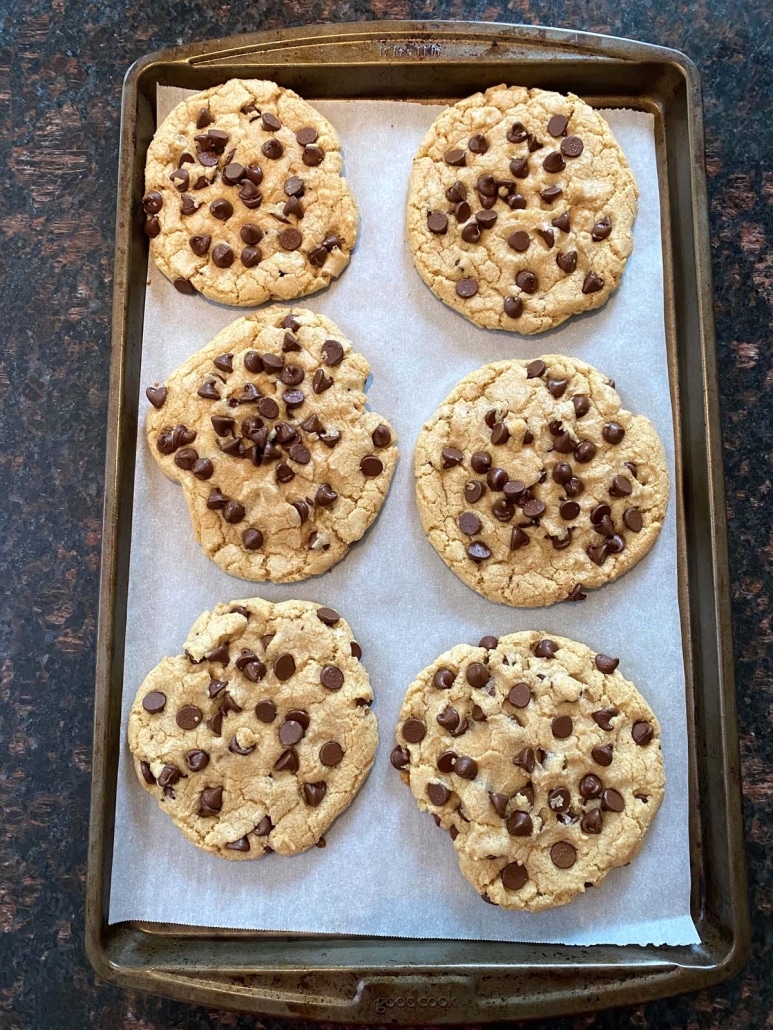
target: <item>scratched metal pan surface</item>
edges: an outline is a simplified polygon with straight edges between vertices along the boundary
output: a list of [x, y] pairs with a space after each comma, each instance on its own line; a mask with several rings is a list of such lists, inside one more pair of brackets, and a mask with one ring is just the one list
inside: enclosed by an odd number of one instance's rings
[[[548, 28], [478, 23], [390, 22], [307, 27], [206, 42], [147, 56], [130, 68], [123, 91], [102, 571], [97, 659], [93, 777], [87, 899], [87, 950], [99, 975], [126, 987], [207, 1005], [274, 1015], [357, 1023], [478, 1023], [553, 1015], [632, 1003], [705, 987], [739, 970], [749, 945], [718, 407], [700, 87], [696, 67], [679, 52], [627, 40]], [[267, 77], [314, 99], [374, 98], [448, 102], [505, 81], [580, 94], [598, 107], [629, 107], [654, 113], [660, 182], [669, 374], [675, 416], [680, 589], [690, 743], [692, 911], [701, 944], [683, 947], [541, 946], [514, 943], [292, 935], [135, 923], [107, 924], [112, 858], [144, 295], [148, 256], [140, 203], [146, 150], [155, 129], [155, 85], [204, 89], [232, 77]]]

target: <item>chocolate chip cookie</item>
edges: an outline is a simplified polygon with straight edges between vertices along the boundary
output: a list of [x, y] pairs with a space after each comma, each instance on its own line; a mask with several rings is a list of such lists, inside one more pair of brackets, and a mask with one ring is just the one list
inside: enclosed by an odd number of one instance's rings
[[194, 845], [228, 859], [256, 859], [272, 851], [289, 856], [316, 844], [336, 817], [348, 807], [371, 769], [377, 745], [377, 722], [370, 708], [373, 698], [368, 675], [359, 659], [361, 652], [346, 622], [333, 609], [297, 600], [273, 604], [255, 597], [219, 605], [197, 618], [184, 645], [184, 655], [164, 658], [147, 676], [137, 694], [129, 717], [128, 739], [139, 781]]
[[412, 682], [404, 699], [391, 760], [418, 802], [452, 838], [462, 872], [484, 899], [505, 908], [537, 911], [567, 903], [589, 886], [598, 885], [612, 868], [626, 864], [635, 856], [664, 796], [664, 775], [657, 718], [634, 686], [618, 670], [619, 659], [594, 652], [582, 643], [537, 632], [520, 632], [500, 638], [485, 637], [478, 647], [459, 645], [441, 656]]
[[536, 89], [498, 86], [465, 99], [443, 111], [426, 133], [414, 162], [409, 189], [407, 224], [409, 241], [418, 273], [439, 298], [480, 326], [532, 334], [555, 327], [574, 314], [602, 306], [620, 282], [633, 242], [632, 229], [637, 210], [638, 188], [627, 161], [604, 119], [580, 98]]
[[206, 554], [228, 573], [246, 579], [289, 583], [323, 571], [342, 558], [352, 543], [360, 539], [381, 509], [398, 457], [393, 430], [382, 417], [366, 409], [364, 386], [370, 367], [333, 322], [308, 310], [272, 307], [234, 321], [175, 371], [165, 384], [148, 386], [147, 438], [152, 453], [166, 475], [182, 485], [196, 537]]
[[650, 420], [623, 409], [613, 383], [585, 362], [559, 355], [547, 355], [532, 361], [510, 360], [487, 365], [466, 376], [424, 426], [416, 444], [415, 469], [418, 508], [429, 540], [452, 571], [468, 585], [491, 600], [524, 607], [548, 605], [563, 599], [583, 600], [585, 589], [599, 586], [620, 576], [647, 554], [659, 535], [668, 502], [669, 485], [663, 446]]
[[330, 122], [294, 92], [267, 80], [231, 80], [182, 100], [159, 127], [148, 149], [144, 198], [145, 226], [157, 268], [184, 294], [200, 293], [224, 304], [255, 307], [270, 299], [290, 300], [320, 290], [345, 269], [357, 236], [358, 210], [342, 173], [343, 162], [338, 138]]

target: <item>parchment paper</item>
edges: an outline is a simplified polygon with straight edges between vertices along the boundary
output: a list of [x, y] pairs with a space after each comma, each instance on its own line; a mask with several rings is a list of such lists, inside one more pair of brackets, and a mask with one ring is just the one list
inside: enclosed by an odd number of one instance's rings
[[[412, 157], [439, 107], [393, 102], [318, 102], [343, 139], [346, 173], [362, 212], [360, 238], [348, 270], [327, 291], [298, 302], [331, 317], [370, 360], [373, 377], [368, 401], [396, 427], [401, 455], [391, 492], [374, 527], [331, 572], [297, 585], [252, 584], [229, 577], [208, 560], [194, 543], [181, 489], [163, 476], [145, 447], [143, 426], [147, 403], [141, 393], [124, 677], [124, 693], [110, 922], [132, 919], [263, 930], [572, 943], [691, 943], [699, 941], [688, 911], [690, 894], [685, 696], [676, 574], [675, 504], [672, 496], [662, 534], [652, 553], [623, 578], [578, 602], [529, 611], [493, 604], [467, 588], [448, 570], [425, 539], [416, 508], [411, 467], [415, 439], [423, 423], [463, 375], [488, 361], [560, 351], [587, 360], [616, 381], [625, 406], [650, 416], [662, 437], [673, 478], [674, 442], [666, 360], [658, 189], [652, 116], [613, 110], [605, 113], [642, 189], [633, 250], [621, 288], [604, 308], [533, 339], [478, 329], [433, 297], [412, 266], [404, 230], [406, 188]], [[667, 786], [665, 800], [637, 858], [567, 906], [538, 914], [507, 912], [484, 904], [460, 874], [450, 838], [420, 811], [388, 761], [402, 696], [413, 677], [443, 651], [458, 643], [529, 628], [570, 636], [621, 659], [621, 669], [650, 701], [662, 724]], [[301, 597], [335, 607], [348, 619], [360, 643], [375, 692], [381, 742], [373, 772], [353, 804], [326, 834], [327, 846], [292, 858], [273, 856], [251, 863], [229, 863], [191, 846], [136, 782], [125, 740], [127, 711], [142, 679], [164, 655], [178, 653], [195, 617], [216, 603], [253, 595], [279, 600]], [[144, 326], [142, 386], [165, 379], [179, 363], [243, 312], [181, 295], [150, 263]], [[180, 91], [159, 89], [159, 122], [180, 97]]]

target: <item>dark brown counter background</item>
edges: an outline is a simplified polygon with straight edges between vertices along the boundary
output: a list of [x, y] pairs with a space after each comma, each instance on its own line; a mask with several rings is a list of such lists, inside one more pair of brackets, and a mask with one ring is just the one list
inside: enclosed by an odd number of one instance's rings
[[[773, 875], [773, 714], [771, 605], [773, 544], [771, 527], [773, 228], [773, 103], [770, 9], [765, 0], [618, 0], [425, 2], [421, 0], [292, 0], [244, 3], [208, 0], [175, 3], [104, 0], [0, 0], [0, 233], [0, 779], [0, 1030], [111, 1028], [236, 1028], [301, 1025], [199, 1009], [118, 990], [97, 980], [85, 961], [83, 915], [102, 493], [120, 90], [127, 66], [146, 52], [213, 37], [311, 22], [409, 18], [471, 19], [556, 25], [629, 37], [684, 50], [703, 74], [715, 298], [730, 537], [733, 607], [753, 933], [753, 956], [741, 975], [714, 990], [631, 1009], [542, 1023], [551, 1030], [769, 1028], [773, 1025]], [[154, 887], [163, 890], [162, 868]]]

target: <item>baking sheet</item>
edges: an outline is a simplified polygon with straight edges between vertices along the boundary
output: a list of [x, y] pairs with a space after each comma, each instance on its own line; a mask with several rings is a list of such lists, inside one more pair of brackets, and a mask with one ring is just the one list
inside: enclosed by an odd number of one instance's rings
[[[315, 105], [335, 124], [343, 142], [347, 176], [361, 208], [361, 234], [349, 269], [328, 291], [297, 302], [331, 317], [369, 359], [374, 377], [368, 400], [396, 427], [402, 455], [387, 502], [367, 538], [330, 572], [298, 585], [249, 584], [226, 575], [202, 555], [192, 538], [181, 489], [163, 477], [139, 435], [137, 454], [124, 676], [124, 698], [109, 922], [136, 920], [286, 931], [570, 943], [690, 944], [699, 940], [690, 916], [686, 712], [676, 574], [676, 514], [673, 496], [660, 539], [652, 553], [629, 574], [578, 603], [525, 612], [490, 603], [464, 586], [442, 563], [424, 537], [415, 504], [410, 458], [421, 425], [463, 375], [488, 361], [560, 351], [585, 359], [616, 380], [625, 406], [650, 416], [662, 437], [673, 480], [674, 444], [666, 356], [657, 172], [652, 115], [615, 110], [605, 113], [632, 166], [641, 190], [635, 245], [621, 288], [605, 307], [534, 339], [478, 329], [433, 298], [413, 268], [404, 233], [405, 194], [410, 165], [421, 137], [440, 109], [430, 105], [368, 101], [333, 101]], [[619, 655], [623, 673], [635, 682], [660, 717], [667, 782], [666, 798], [636, 860], [566, 907], [537, 914], [506, 912], [483, 904], [459, 872], [451, 839], [420, 812], [388, 761], [402, 695], [415, 674], [453, 644], [530, 628], [574, 637], [601, 652]], [[178, 653], [195, 617], [216, 603], [255, 594], [277, 601], [297, 597], [337, 607], [353, 627], [374, 687], [381, 742], [374, 769], [353, 805], [326, 834], [327, 849], [251, 863], [228, 863], [191, 846], [136, 783], [125, 745], [125, 726], [132, 699], [143, 677], [164, 655]], [[141, 384], [164, 380], [181, 361], [242, 312], [180, 295], [151, 265], [146, 303]], [[159, 89], [159, 121], [182, 94]]]

